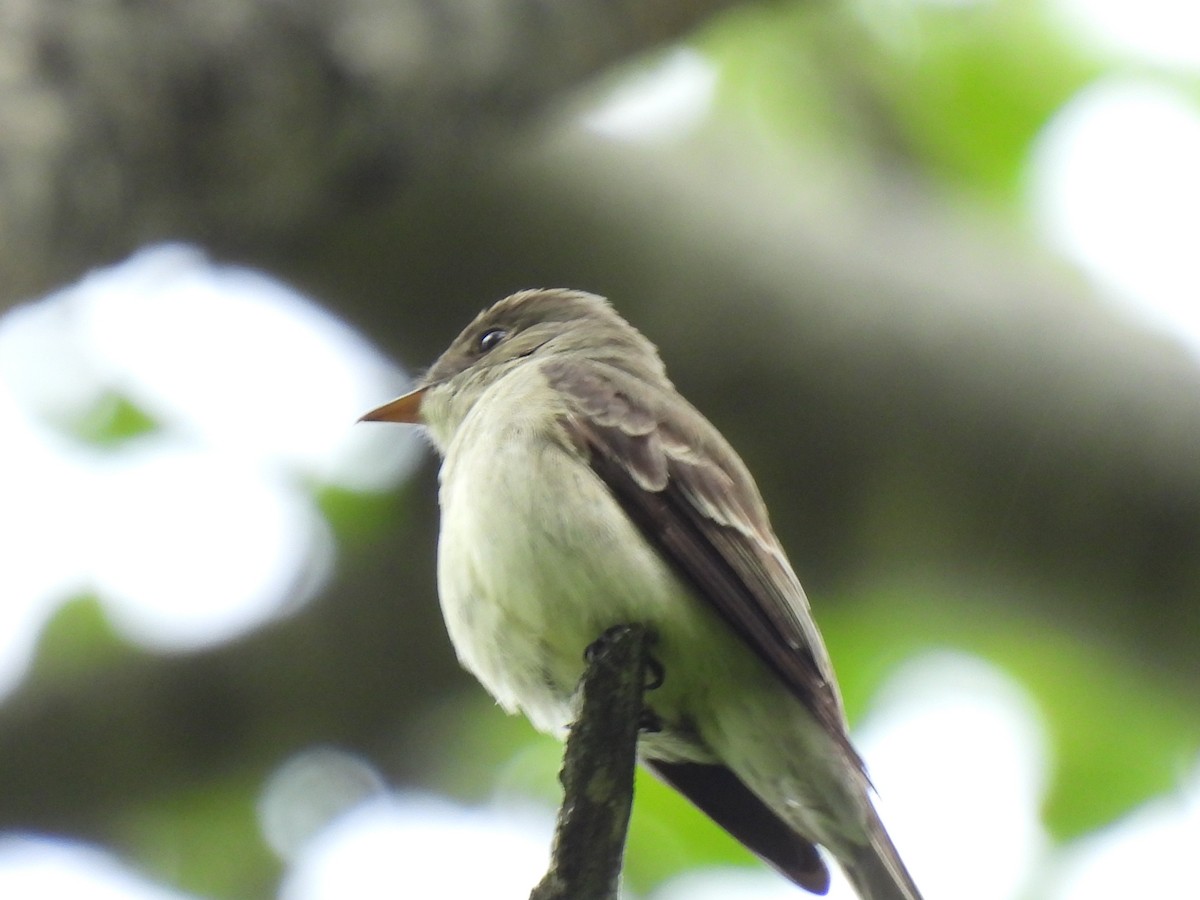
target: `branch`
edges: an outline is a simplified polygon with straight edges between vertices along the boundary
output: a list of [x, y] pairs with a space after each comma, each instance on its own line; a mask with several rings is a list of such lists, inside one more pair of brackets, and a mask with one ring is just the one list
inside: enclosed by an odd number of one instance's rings
[[644, 625], [627, 625], [610, 629], [588, 651], [588, 664], [579, 684], [580, 710], [567, 739], [560, 779], [564, 788], [564, 800], [560, 809], [549, 871], [530, 895], [530, 900], [617, 900], [622, 859], [633, 794], [637, 741], [642, 715], [642, 697], [646, 682], [648, 651], [653, 635]]

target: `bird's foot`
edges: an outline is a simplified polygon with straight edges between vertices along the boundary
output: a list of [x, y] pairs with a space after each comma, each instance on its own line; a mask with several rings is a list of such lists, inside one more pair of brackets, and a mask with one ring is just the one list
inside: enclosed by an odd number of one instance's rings
[[[604, 631], [597, 639], [587, 646], [584, 653], [585, 662], [590, 664], [607, 643], [617, 636], [627, 633], [631, 628], [644, 626], [636, 626], [625, 624], [612, 626]], [[665, 680], [665, 673], [664, 668], [659, 660], [651, 654], [647, 653], [645, 660], [645, 666], [647, 675], [643, 690], [650, 691], [660, 688]], [[653, 631], [646, 628], [647, 643], [651, 645], [656, 642], [657, 636]]]
[[644, 707], [639, 717], [638, 726], [639, 732], [646, 733], [660, 733], [663, 729], [663, 725], [662, 721], [654, 711], [648, 707]]

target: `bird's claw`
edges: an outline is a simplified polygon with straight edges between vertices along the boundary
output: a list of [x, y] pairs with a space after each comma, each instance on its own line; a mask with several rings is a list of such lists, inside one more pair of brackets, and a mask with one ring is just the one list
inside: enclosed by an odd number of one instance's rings
[[654, 711], [647, 707], [643, 709], [639, 717], [638, 724], [639, 731], [645, 733], [657, 733], [662, 731], [663, 725], [661, 720]]

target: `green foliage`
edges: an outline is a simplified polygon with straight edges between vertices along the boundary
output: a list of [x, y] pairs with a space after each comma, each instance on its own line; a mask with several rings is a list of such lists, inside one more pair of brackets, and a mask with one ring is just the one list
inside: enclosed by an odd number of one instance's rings
[[1086, 642], [1077, 634], [1050, 620], [1033, 620], [1015, 605], [929, 593], [888, 591], [821, 610], [821, 624], [837, 666], [850, 716], [860, 715], [888, 672], [903, 660], [923, 650], [950, 647], [980, 656], [1007, 672], [1030, 692], [1048, 728], [1052, 754], [1050, 782], [1042, 819], [1052, 835], [1064, 841], [1109, 823], [1149, 798], [1176, 789], [1179, 771], [1200, 749], [1200, 699], [1168, 681], [1151, 677], [1143, 666]]
[[879, 164], [896, 164], [982, 198], [1012, 204], [1018, 197], [1022, 171], [1032, 139], [1062, 103], [1103, 69], [1052, 23], [1041, 4], [1011, 0], [972, 5], [862, 3], [829, 7], [795, 3], [743, 10], [707, 33], [700, 45], [721, 67], [719, 110], [725, 118], [752, 121], [784, 154], [806, 149]]
[[105, 663], [117, 660], [128, 653], [128, 646], [114, 631], [99, 599], [93, 594], [82, 594], [61, 604], [42, 629], [30, 678], [47, 679], [75, 676], [94, 670]]
[[742, 8], [721, 20], [719, 26], [704, 33], [699, 48], [720, 67], [716, 111], [725, 118], [750, 122], [784, 154], [805, 146], [837, 152], [859, 152], [850, 123], [846, 118], [835, 85], [837, 76], [826, 67], [821, 39], [837, 18], [830, 10], [819, 10], [806, 2]]
[[1034, 694], [1045, 712], [1056, 754], [1056, 769], [1043, 811], [1043, 821], [1054, 836], [1067, 839], [1108, 824], [1148, 798], [1177, 789], [1179, 775], [1200, 750], [1200, 704], [1195, 695], [1149, 675], [1145, 668], [1049, 629], [1011, 636], [1001, 649], [1003, 660]]
[[909, 46], [897, 48], [878, 45], [884, 52], [868, 56], [870, 84], [887, 109], [888, 118], [914, 158], [944, 179], [1002, 201], [1015, 199], [1031, 141], [1054, 112], [1076, 91], [1101, 70], [1047, 21], [1043, 4], [1008, 2], [961, 8], [926, 6], [914, 13], [914, 32]]
[[162, 424], [148, 412], [120, 393], [107, 390], [81, 416], [61, 424], [65, 431], [87, 444], [104, 448], [113, 448], [144, 435], [159, 431]]
[[314, 486], [313, 491], [315, 501], [325, 520], [331, 527], [341, 543], [351, 550], [358, 546], [369, 545], [372, 538], [401, 520], [407, 509], [407, 486], [412, 484], [410, 480], [402, 490], [385, 493], [365, 493], [327, 484]]
[[468, 692], [451, 698], [443, 698], [420, 717], [411, 731], [422, 738], [421, 745], [407, 748], [433, 787], [465, 802], [478, 802], [497, 793], [537, 798], [556, 806], [560, 791], [556, 778], [562, 752], [561, 743], [536, 732], [523, 716], [507, 716], [480, 687], [473, 687]]
[[199, 896], [230, 898], [271, 896], [282, 867], [268, 849], [259, 831], [254, 802], [262, 785], [263, 772], [249, 769], [230, 773], [224, 780], [193, 785], [184, 780], [176, 793], [141, 808], [127, 810], [118, 817], [118, 842], [133, 848], [132, 855], [154, 876]]

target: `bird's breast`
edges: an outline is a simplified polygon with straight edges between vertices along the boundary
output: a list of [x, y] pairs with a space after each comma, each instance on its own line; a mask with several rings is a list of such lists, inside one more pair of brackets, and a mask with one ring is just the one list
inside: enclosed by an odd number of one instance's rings
[[671, 619], [689, 615], [691, 600], [672, 571], [644, 539], [563, 432], [555, 414], [534, 414], [518, 403], [505, 410], [485, 407], [466, 419], [450, 445], [441, 471], [438, 585], [446, 626], [459, 658], [506, 709], [523, 711], [539, 729], [560, 734], [571, 719], [571, 697], [583, 668], [585, 648], [612, 625], [638, 621], [662, 629]]

